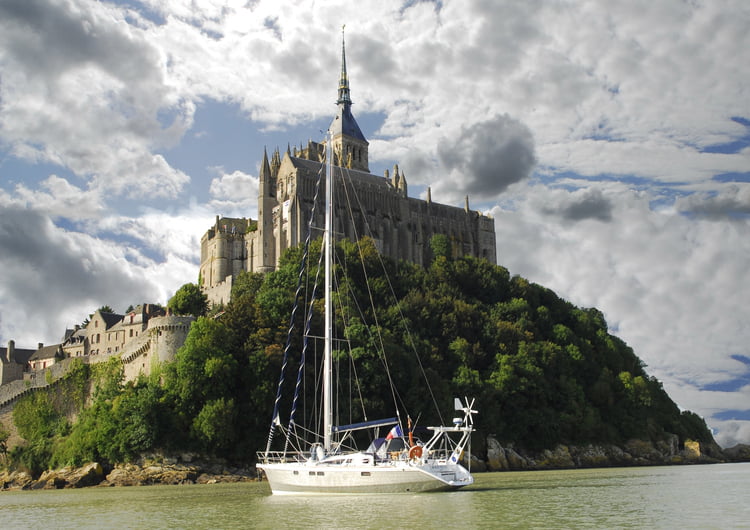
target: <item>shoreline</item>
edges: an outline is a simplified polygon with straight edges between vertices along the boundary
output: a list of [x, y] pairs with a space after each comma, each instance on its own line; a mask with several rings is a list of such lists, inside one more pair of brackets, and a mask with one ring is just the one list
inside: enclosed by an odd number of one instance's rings
[[[750, 445], [740, 445], [724, 450], [716, 446], [703, 446], [697, 442], [686, 444], [686, 448], [678, 451], [672, 446], [655, 447], [651, 442], [632, 440], [623, 447], [611, 445], [557, 446], [553, 449], [532, 453], [501, 446], [492, 436], [487, 438], [487, 459], [471, 458], [471, 472], [476, 473], [514, 471], [537, 471], [552, 470], [672, 466], [750, 462]], [[69, 467], [45, 471], [37, 478], [25, 471], [0, 471], [0, 491], [16, 491], [108, 487], [208, 484], [246, 482], [256, 482], [264, 480], [253, 465], [234, 466], [222, 460], [204, 460], [193, 454], [185, 453], [173, 458], [160, 455], [147, 455], [132, 463], [120, 463], [105, 469], [100, 463], [92, 462], [80, 467]]]

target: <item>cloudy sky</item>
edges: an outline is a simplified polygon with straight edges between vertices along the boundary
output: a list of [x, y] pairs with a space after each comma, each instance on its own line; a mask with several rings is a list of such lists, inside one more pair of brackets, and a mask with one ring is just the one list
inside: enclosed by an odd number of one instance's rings
[[496, 224], [499, 264], [553, 290], [577, 305], [602, 309], [613, 332], [631, 345], [678, 404], [705, 417], [723, 446], [750, 441], [750, 65], [750, 5], [744, 0], [577, 1], [405, 0], [310, 1], [248, 0], [0, 0], [0, 343], [15, 339], [19, 348], [59, 342], [63, 333], [104, 303], [121, 312], [130, 304], [166, 301], [182, 283], [198, 281], [199, 239], [217, 215], [256, 218], [257, 173], [263, 150], [318, 140], [334, 114], [340, 59], [341, 24], [346, 24], [347, 55], [355, 117], [370, 142], [371, 171], [380, 174], [395, 163], [406, 173], [411, 196], [423, 196], [430, 185], [434, 201], [462, 206], [467, 194], [472, 207], [493, 215]]

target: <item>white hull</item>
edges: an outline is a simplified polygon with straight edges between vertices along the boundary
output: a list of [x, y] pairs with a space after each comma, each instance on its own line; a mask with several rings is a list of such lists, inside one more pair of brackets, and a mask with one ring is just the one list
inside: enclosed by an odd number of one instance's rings
[[473, 478], [466, 469], [458, 465], [411, 465], [407, 463], [347, 466], [339, 464], [328, 465], [321, 463], [289, 463], [258, 464], [265, 473], [273, 494], [331, 494], [354, 493], [395, 493], [440, 491], [456, 489], [473, 483]]

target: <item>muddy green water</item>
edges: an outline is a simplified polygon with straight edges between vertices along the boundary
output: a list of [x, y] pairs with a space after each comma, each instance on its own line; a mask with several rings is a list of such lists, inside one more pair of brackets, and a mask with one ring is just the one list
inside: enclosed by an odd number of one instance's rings
[[750, 464], [715, 465], [477, 474], [475, 484], [470, 488], [448, 493], [404, 495], [289, 497], [272, 496], [266, 483], [258, 483], [118, 488], [93, 488], [74, 490], [0, 492], [0, 528], [338, 528], [407, 529], [442, 528], [750, 528]]

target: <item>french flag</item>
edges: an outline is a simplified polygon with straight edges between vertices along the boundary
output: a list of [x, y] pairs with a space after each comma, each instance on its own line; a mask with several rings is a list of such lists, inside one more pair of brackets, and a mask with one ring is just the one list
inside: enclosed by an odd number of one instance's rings
[[400, 427], [401, 426], [397, 424], [390, 430], [386, 437], [386, 440], [390, 440], [394, 438], [403, 436], [403, 433]]

